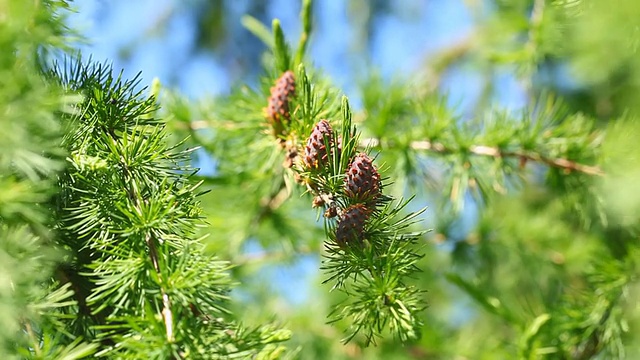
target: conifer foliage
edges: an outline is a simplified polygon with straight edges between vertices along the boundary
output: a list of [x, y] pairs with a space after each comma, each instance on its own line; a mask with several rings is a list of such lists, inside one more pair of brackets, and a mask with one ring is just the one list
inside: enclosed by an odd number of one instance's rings
[[[231, 179], [243, 178], [240, 183], [255, 190], [261, 198], [244, 239], [258, 239], [267, 254], [291, 259], [302, 253], [320, 251], [322, 273], [331, 290], [332, 309], [329, 319], [356, 344], [383, 341], [389, 351], [371, 358], [461, 357], [468, 358], [573, 358], [622, 357], [626, 325], [621, 315], [631, 281], [635, 261], [629, 243], [637, 240], [637, 226], [611, 228], [607, 221], [607, 202], [600, 186], [609, 183], [603, 144], [614, 105], [613, 100], [638, 108], [609, 87], [627, 71], [634, 80], [637, 66], [621, 69], [602, 57], [594, 56], [610, 66], [593, 65], [593, 43], [613, 48], [629, 57], [628, 27], [612, 36], [606, 27], [596, 34], [588, 30], [591, 23], [617, 24], [593, 1], [491, 1], [496, 11], [480, 22], [471, 36], [444, 49], [425, 65], [424, 72], [410, 81], [389, 81], [371, 71], [359, 86], [363, 105], [353, 115], [348, 103], [304, 54], [312, 26], [309, 2], [303, 1], [301, 19], [303, 31], [297, 46], [287, 41], [276, 19], [269, 29], [248, 16], [243, 21], [270, 49], [259, 88], [243, 86], [207, 109], [204, 121], [181, 118], [179, 124], [198, 136], [198, 129], [213, 129], [216, 134], [196, 138], [219, 161], [219, 174], [204, 180], [229, 192]], [[475, 69], [484, 83], [478, 100], [464, 110], [450, 105], [454, 101], [436, 91], [451, 70]], [[269, 117], [261, 111], [272, 102], [272, 89], [288, 71], [295, 75], [295, 95], [288, 98], [289, 121], [275, 139]], [[389, 194], [417, 193], [421, 202], [438, 205], [429, 215], [436, 221], [437, 233], [432, 237], [422, 236], [414, 215], [402, 209], [406, 202], [392, 199]], [[505, 71], [522, 85], [526, 105], [517, 111], [501, 109], [495, 89]], [[325, 236], [320, 247], [294, 226], [299, 225], [315, 236], [295, 204], [298, 190], [323, 219]], [[558, 68], [579, 68], [589, 64], [587, 81], [597, 87], [586, 86], [565, 98], [566, 84], [548, 86]], [[402, 351], [386, 335], [388, 331], [410, 345]], [[326, 328], [318, 325], [316, 335], [304, 345], [324, 340]], [[475, 3], [473, 11], [485, 14], [484, 2]], [[624, 0], [625, 8], [639, 10], [633, 1]], [[430, 238], [433, 246], [415, 246]], [[340, 355], [351, 356], [349, 344]], [[593, 266], [604, 272], [595, 277]], [[280, 238], [285, 250], [277, 251]], [[621, 189], [620, 198], [630, 199]], [[416, 340], [421, 330], [428, 334]], [[426, 301], [431, 306], [421, 312]]]
[[64, 1], [29, 2], [11, 1], [0, 17], [1, 69], [0, 115], [0, 241], [2, 330], [0, 334], [0, 358], [5, 359], [77, 359], [91, 357], [138, 359], [205, 359], [258, 357], [270, 359], [283, 351], [277, 343], [288, 338], [288, 332], [269, 324], [248, 328], [236, 323], [227, 309], [229, 285], [228, 264], [204, 253], [202, 241], [194, 234], [201, 221], [197, 185], [188, 181], [193, 171], [188, 165], [190, 150], [182, 151], [167, 144], [163, 121], [155, 117], [156, 101], [154, 96], [144, 96], [138, 78], [126, 80], [114, 75], [110, 67], [70, 57], [63, 65], [48, 69], [48, 51], [64, 50], [67, 33], [60, 14], [68, 7]]
[[264, 345], [287, 337], [274, 334], [268, 326], [258, 329], [248, 330], [225, 320], [229, 281], [225, 273], [228, 264], [204, 253], [202, 241], [195, 236], [196, 227], [201, 224], [199, 203], [196, 198], [198, 184], [189, 184], [188, 179], [193, 170], [188, 166], [189, 151], [168, 147], [163, 122], [153, 116], [156, 109], [154, 96], [145, 96], [137, 87], [140, 79], [127, 80], [114, 76], [110, 67], [91, 63], [71, 63], [53, 73], [67, 90], [83, 94], [83, 100], [77, 106], [76, 114], [68, 119], [68, 129], [62, 142], [69, 154], [68, 167], [60, 179], [60, 188], [65, 190], [56, 198], [59, 242], [75, 256], [59, 269], [62, 285], [70, 284], [77, 300], [80, 317], [71, 328], [75, 334], [101, 343], [99, 355], [130, 358], [210, 358], [244, 356], [260, 352]]
[[[421, 211], [407, 214], [402, 211], [408, 203], [383, 194], [382, 179], [371, 158], [361, 146], [357, 129], [352, 125], [351, 112], [347, 98], [339, 95], [337, 90], [323, 84], [315, 84], [307, 74], [304, 64], [292, 62], [289, 47], [277, 20], [273, 22], [274, 68], [270, 72], [275, 74], [268, 93], [243, 92], [228, 100], [228, 104], [255, 104], [253, 108], [246, 108], [244, 112], [226, 113], [225, 117], [241, 128], [247, 128], [252, 118], [247, 113], [260, 114], [259, 104], [266, 102], [265, 120], [256, 120], [263, 131], [260, 153], [276, 152], [284, 158], [285, 173], [276, 161], [265, 162], [265, 170], [280, 187], [276, 192], [288, 196], [287, 184], [293, 183], [292, 178], [310, 195], [312, 207], [319, 208], [324, 215], [326, 238], [324, 242], [325, 258], [322, 268], [327, 275], [326, 282], [346, 296], [345, 300], [334, 305], [328, 321], [346, 323], [347, 336], [343, 340], [347, 342], [359, 336], [359, 341], [368, 346], [386, 333], [403, 341], [419, 338], [421, 322], [419, 314], [426, 307], [421, 291], [408, 280], [419, 271], [415, 263], [422, 257], [417, 242], [423, 232], [412, 232], [410, 228]], [[283, 202], [273, 202], [277, 197], [271, 196], [266, 202], [272, 211]], [[309, 19], [310, 2], [304, 2], [302, 18]], [[274, 140], [284, 148], [284, 155], [274, 146]], [[219, 156], [238, 157], [230, 153]], [[308, 34], [301, 37], [302, 42]]]
[[[358, 150], [358, 135], [355, 128], [351, 126], [351, 115], [347, 99], [343, 97], [341, 133], [335, 132], [325, 118], [316, 123], [306, 141], [305, 156], [295, 169], [300, 180], [314, 197], [313, 207], [323, 206], [324, 210], [328, 241], [326, 245], [327, 255], [323, 268], [330, 276], [326, 281], [334, 283], [334, 288], [344, 292], [348, 299], [335, 305], [331, 321], [345, 320], [351, 326], [347, 341], [362, 333], [366, 344], [373, 342], [387, 330], [403, 341], [418, 338], [421, 321], [418, 313], [425, 307], [419, 290], [405, 281], [408, 276], [418, 271], [415, 263], [421, 256], [415, 245], [421, 233], [413, 233], [406, 230], [418, 213], [413, 213], [403, 217], [397, 217], [406, 203], [398, 204], [391, 197], [382, 195], [382, 182], [377, 169], [368, 155]], [[303, 82], [308, 82], [302, 69]]]
[[[108, 66], [74, 55], [57, 65], [49, 55], [70, 49], [62, 15], [68, 2], [7, 0], [0, 7], [0, 210], [0, 359], [217, 359], [336, 358], [407, 359], [424, 358], [619, 359], [640, 357], [638, 295], [640, 196], [633, 190], [640, 179], [637, 145], [640, 62], [637, 55], [637, 27], [619, 25], [621, 19], [640, 17], [638, 1], [620, 0], [615, 5], [586, 1], [497, 1], [473, 37], [443, 52], [427, 65], [427, 84], [393, 83], [371, 74], [361, 86], [362, 109], [352, 111], [349, 102], [312, 63], [306, 53], [312, 29], [312, 1], [302, 0], [302, 33], [296, 47], [288, 41], [276, 19], [270, 29], [248, 16], [242, 22], [269, 46], [259, 86], [239, 86], [227, 96], [206, 103], [200, 115], [180, 95], [142, 88], [140, 76], [128, 80]], [[495, 109], [492, 74], [472, 116], [460, 118], [445, 97], [434, 92], [445, 71], [458, 63], [471, 63], [498, 73], [515, 66], [529, 103], [520, 113]], [[312, 284], [322, 312], [305, 306], [289, 319], [294, 333], [265, 318], [282, 305], [258, 284], [264, 263], [297, 257], [303, 254], [320, 255], [319, 279]], [[582, 73], [579, 93], [545, 83], [542, 72], [556, 62]], [[428, 238], [415, 203], [437, 203], [431, 213], [437, 232]], [[204, 155], [215, 159], [214, 171], [198, 173], [189, 162]], [[257, 243], [265, 253], [247, 255], [245, 245]], [[437, 183], [433, 202], [422, 190]], [[235, 301], [230, 301], [232, 287], [242, 281]], [[406, 201], [397, 194], [418, 194]]]

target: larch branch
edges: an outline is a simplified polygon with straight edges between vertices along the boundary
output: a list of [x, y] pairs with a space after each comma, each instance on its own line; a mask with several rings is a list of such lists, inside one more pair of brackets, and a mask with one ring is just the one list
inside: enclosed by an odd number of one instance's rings
[[[164, 287], [164, 282], [160, 268], [158, 254], [156, 244], [157, 239], [154, 238], [148, 230], [145, 236], [145, 241], [149, 249], [149, 254], [151, 261], [160, 283], [160, 290], [163, 304], [163, 308], [161, 312], [164, 322], [167, 339], [170, 342], [174, 342], [175, 338], [173, 328], [173, 315], [171, 309], [171, 304], [170, 299]], [[142, 213], [142, 196], [130, 172], [125, 159], [121, 156], [120, 163], [125, 183], [129, 184], [128, 190], [128, 195], [138, 213]], [[111, 132], [112, 140], [117, 143], [120, 141], [116, 135]]]
[[[590, 175], [599, 176], [605, 175], [601, 168], [597, 166], [583, 164], [564, 158], [557, 158], [549, 157], [533, 151], [519, 150], [513, 150], [511, 151], [503, 150], [497, 147], [482, 145], [471, 145], [468, 150], [472, 154], [480, 156], [486, 156], [498, 158], [514, 157], [527, 160], [543, 163], [551, 167], [560, 168], [570, 171], [575, 171]], [[443, 154], [451, 154], [453, 150], [446, 148], [443, 144], [426, 140], [412, 141], [409, 146], [415, 150], [430, 151]], [[371, 138], [361, 140], [360, 147], [380, 147], [380, 140]]]

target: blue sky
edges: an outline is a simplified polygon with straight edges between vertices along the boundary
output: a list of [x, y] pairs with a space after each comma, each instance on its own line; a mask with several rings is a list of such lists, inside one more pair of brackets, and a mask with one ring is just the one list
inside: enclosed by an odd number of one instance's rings
[[[70, 17], [70, 24], [85, 35], [89, 43], [81, 47], [84, 55], [92, 54], [94, 59], [112, 61], [116, 69], [124, 68], [126, 76], [132, 76], [142, 70], [143, 82], [150, 83], [154, 77], [194, 99], [227, 92], [236, 80], [233, 72], [226, 68], [224, 54], [202, 53], [191, 53], [196, 26], [192, 12], [178, 0], [116, 0], [110, 1], [86, 0], [73, 3], [79, 11]], [[400, 77], [411, 78], [430, 55], [467, 37], [472, 33], [474, 16], [462, 0], [406, 0], [402, 2], [389, 2], [394, 9], [392, 14], [382, 16], [375, 24], [376, 31], [371, 48], [371, 65], [387, 77]], [[316, 1], [315, 31], [310, 50], [314, 64], [325, 72], [351, 97], [357, 98], [357, 91], [353, 85], [363, 64], [362, 56], [358, 52], [356, 33], [349, 22], [348, 1], [342, 0]], [[476, 99], [480, 91], [480, 77], [469, 70], [459, 69], [446, 75], [441, 89], [449, 94], [451, 102], [463, 107]], [[288, 37], [296, 41], [300, 29], [298, 16], [299, 0], [278, 0], [270, 2], [267, 15], [279, 18]], [[496, 82], [505, 90], [497, 92], [500, 102], [506, 107], [518, 107], [523, 105], [522, 91], [509, 73], [505, 72]], [[240, 20], [248, 0], [230, 2], [233, 6], [228, 23], [237, 31], [242, 31]], [[165, 30], [159, 31], [155, 25], [168, 19]]]

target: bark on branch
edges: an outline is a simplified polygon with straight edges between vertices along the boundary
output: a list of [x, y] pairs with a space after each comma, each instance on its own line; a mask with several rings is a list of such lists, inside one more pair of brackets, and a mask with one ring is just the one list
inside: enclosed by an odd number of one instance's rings
[[[498, 158], [501, 157], [505, 158], [512, 157], [542, 163], [552, 167], [560, 168], [569, 171], [575, 171], [590, 175], [601, 176], [606, 174], [597, 166], [587, 165], [563, 158], [558, 158], [548, 157], [534, 151], [516, 150], [509, 151], [500, 149], [496, 147], [481, 145], [471, 145], [468, 150], [472, 154], [480, 156], [486, 156]], [[442, 154], [449, 154], [453, 152], [452, 150], [447, 148], [442, 144], [425, 140], [415, 141], [410, 143], [410, 147], [415, 150], [431, 151]], [[373, 148], [380, 147], [380, 142], [376, 139], [363, 139], [360, 143], [360, 147], [371, 147]]]

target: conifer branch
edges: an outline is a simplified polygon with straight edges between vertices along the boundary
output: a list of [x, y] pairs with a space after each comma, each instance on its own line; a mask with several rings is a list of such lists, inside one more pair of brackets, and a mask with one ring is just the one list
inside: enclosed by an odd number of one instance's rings
[[[342, 98], [339, 130], [333, 130], [332, 120], [322, 119], [317, 115], [327, 110], [322, 108], [325, 102], [317, 102], [317, 94], [301, 65], [296, 79], [291, 71], [285, 71], [275, 82], [264, 113], [272, 135], [278, 140], [275, 144], [284, 151], [284, 168], [292, 170], [296, 180], [313, 198], [312, 207], [324, 210], [326, 237], [325, 243], [326, 255], [321, 268], [328, 274], [327, 282], [334, 283], [333, 288], [348, 295], [348, 300], [335, 306], [330, 315], [330, 323], [345, 319], [351, 322], [349, 334], [343, 341], [348, 342], [362, 334], [365, 345], [374, 344], [386, 329], [402, 341], [418, 338], [421, 324], [418, 314], [424, 307], [419, 290], [406, 283], [406, 278], [419, 270], [415, 264], [421, 257], [415, 246], [422, 232], [409, 232], [407, 228], [421, 212], [401, 216], [400, 212], [409, 202], [397, 201], [383, 193], [383, 183], [376, 167], [366, 151], [357, 150], [359, 134], [351, 122], [352, 113], [346, 96]], [[279, 196], [285, 189], [280, 179], [280, 185], [263, 204], [263, 211], [280, 205]], [[277, 52], [277, 64], [285, 63], [283, 54]]]
[[[165, 284], [158, 259], [158, 253], [156, 245], [157, 239], [154, 238], [148, 229], [144, 236], [145, 242], [149, 250], [149, 256], [151, 261], [160, 285], [160, 290], [163, 306], [161, 313], [164, 323], [167, 340], [170, 344], [175, 341], [173, 326], [173, 314], [171, 308], [171, 302], [164, 285]], [[128, 184], [128, 196], [138, 214], [143, 214], [143, 210], [141, 206], [142, 197], [128, 168], [126, 162], [121, 156], [120, 161], [120, 165], [124, 179], [124, 184]], [[111, 128], [108, 132], [113, 142], [118, 143], [119, 139]]]
[[[185, 165], [192, 150], [176, 151], [178, 145], [168, 146], [163, 122], [153, 117], [157, 108], [155, 98], [142, 96], [142, 90], [137, 91], [138, 78], [128, 81], [114, 77], [110, 66], [77, 64], [67, 69], [55, 69], [53, 76], [66, 86], [85, 95], [79, 111], [69, 118], [71, 125], [63, 141], [69, 152], [68, 168], [60, 180], [62, 191], [56, 200], [62, 243], [74, 250], [73, 273], [61, 272], [63, 283], [72, 282], [72, 289], [87, 287], [86, 291], [76, 293], [81, 311], [90, 313], [92, 322], [74, 331], [102, 347], [97, 356], [110, 355], [131, 358], [147, 352], [149, 348], [157, 349], [157, 358], [217, 358], [234, 354], [257, 354], [288, 338], [287, 334], [268, 326], [252, 330], [225, 319], [229, 313], [225, 308], [229, 283], [226, 264], [204, 253], [202, 243], [194, 235], [200, 216], [196, 190], [200, 184], [189, 185], [188, 178], [193, 169]], [[81, 284], [75, 284], [75, 278], [84, 280]]]
[[[542, 163], [552, 167], [560, 168], [569, 171], [576, 171], [595, 176], [605, 176], [604, 170], [597, 166], [587, 165], [563, 158], [554, 158], [545, 156], [537, 152], [521, 150], [503, 150], [497, 147], [482, 145], [472, 145], [467, 149], [471, 154], [498, 158], [514, 157], [523, 160], [528, 160]], [[410, 144], [410, 149], [417, 150], [429, 151], [441, 154], [453, 154], [455, 151], [446, 147], [441, 143], [424, 140], [412, 141]], [[361, 139], [359, 147], [364, 148], [381, 148], [387, 146], [393, 148], [393, 144], [386, 144], [383, 146], [379, 140], [374, 138]]]

